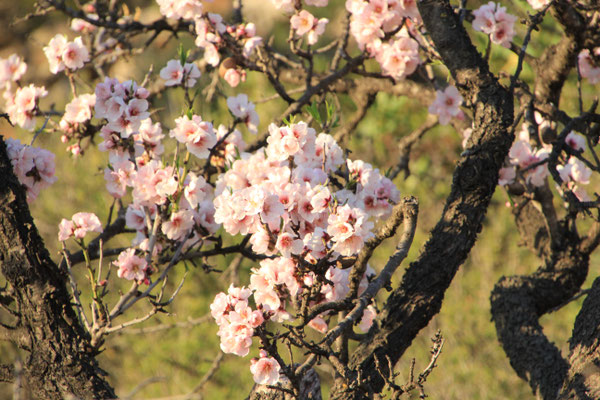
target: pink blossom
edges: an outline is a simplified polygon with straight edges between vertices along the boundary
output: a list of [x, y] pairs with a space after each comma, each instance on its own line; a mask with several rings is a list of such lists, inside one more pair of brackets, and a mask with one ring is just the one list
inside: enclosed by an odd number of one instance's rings
[[195, 85], [196, 81], [201, 75], [196, 65], [192, 63], [186, 63], [183, 67], [180, 61], [175, 59], [168, 61], [167, 65], [160, 71], [160, 77], [166, 81], [165, 86], [172, 86], [181, 85], [185, 78], [185, 82], [184, 86], [191, 87]]
[[257, 384], [266, 385], [275, 385], [279, 381], [280, 367], [279, 363], [272, 357], [267, 357], [266, 352], [262, 351], [258, 360], [254, 359], [251, 361], [251, 365], [250, 369], [253, 375], [254, 380]]
[[324, 319], [322, 317], [318, 316], [311, 320], [308, 324], [310, 327], [323, 334], [327, 333], [328, 329], [328, 325]]
[[283, 232], [277, 237], [276, 247], [281, 253], [285, 257], [289, 258], [293, 254], [297, 255], [301, 253], [304, 246], [303, 241], [299, 239], [293, 235], [287, 232]]
[[244, 122], [248, 129], [252, 133], [257, 133], [259, 121], [259, 117], [255, 109], [255, 105], [248, 100], [248, 96], [242, 93], [237, 96], [227, 98], [227, 104], [229, 109], [234, 116], [240, 119]]
[[373, 305], [370, 305], [364, 310], [363, 315], [358, 325], [359, 329], [363, 332], [365, 333], [369, 331], [369, 330], [372, 325], [373, 321], [377, 314], [377, 313]]
[[576, 183], [584, 184], [589, 184], [592, 173], [592, 170], [586, 166], [583, 162], [575, 157], [570, 157], [568, 163], [563, 167], [558, 166], [557, 170], [558, 169], [562, 179], [567, 182], [572, 181]]
[[0, 58], [0, 89], [10, 89], [11, 83], [19, 80], [25, 73], [27, 69], [27, 64], [24, 63], [18, 55], [12, 54], [6, 59]]
[[328, 24], [329, 20], [326, 18], [320, 18], [314, 25], [312, 29], [308, 32], [307, 39], [307, 44], [312, 45], [316, 44], [320, 36], [324, 33], [326, 25]]
[[292, 16], [290, 20], [291, 26], [296, 32], [300, 36], [301, 36], [307, 33], [312, 29], [315, 24], [315, 17], [309, 12], [305, 10], [301, 10], [298, 14]]
[[510, 48], [510, 44], [515, 34], [514, 25], [517, 19], [517, 17], [506, 12], [506, 8], [490, 1], [488, 4], [482, 6], [473, 12], [474, 19], [472, 23], [473, 29], [480, 31], [489, 35], [492, 42]]
[[527, 0], [527, 1], [533, 9], [538, 10], [543, 8], [551, 1], [549, 0]]
[[102, 226], [97, 216], [92, 213], [80, 212], [72, 215], [72, 221], [75, 228], [74, 231], [74, 236], [79, 239], [82, 239], [89, 232], [102, 232]]
[[262, 44], [262, 38], [257, 36], [255, 36], [250, 38], [245, 41], [243, 49], [243, 53], [242, 53], [245, 58], [249, 58], [255, 48], [261, 44]]
[[31, 202], [36, 199], [41, 190], [49, 186], [56, 181], [55, 172], [55, 158], [54, 154], [47, 150], [35, 147], [23, 145], [18, 140], [12, 139], [6, 139], [7, 153], [13, 167], [13, 170], [20, 183], [24, 185], [27, 191], [27, 201]]
[[192, 87], [196, 84], [197, 80], [201, 75], [200, 71], [195, 63], [185, 63], [183, 67], [184, 73], [185, 87]]
[[516, 172], [514, 167], [512, 166], [508, 166], [510, 167], [504, 167], [500, 169], [499, 174], [499, 178], [498, 185], [504, 186], [513, 183], [516, 176]]
[[130, 204], [127, 208], [126, 215], [126, 225], [131, 228], [137, 230], [143, 230], [146, 226], [146, 219], [145, 221], [146, 215], [144, 209], [139, 205], [134, 204]]
[[120, 253], [117, 260], [113, 262], [118, 268], [118, 277], [130, 280], [135, 280], [139, 282], [146, 280], [146, 272], [148, 268], [148, 264], [144, 258], [135, 255], [135, 249], [130, 248]]
[[578, 134], [574, 132], [570, 132], [565, 139], [565, 143], [573, 149], [577, 151], [585, 151], [587, 148], [587, 142], [584, 136]]
[[447, 125], [453, 117], [456, 117], [460, 112], [460, 108], [459, 108], [463, 101], [462, 97], [455, 86], [450, 85], [443, 91], [438, 90], [434, 101], [429, 108], [429, 112], [438, 116], [440, 124]]
[[[74, 18], [71, 22], [70, 28], [74, 31], [76, 32], [83, 33], [87, 33], [95, 31], [97, 29], [96, 26], [91, 23], [79, 18]], [[97, 20], [97, 15], [93, 14], [88, 14], [87, 17], [93, 19]]]
[[156, 0], [159, 5], [161, 14], [162, 14], [168, 18], [179, 19], [193, 19], [201, 16], [203, 12], [203, 3], [199, 0]]
[[291, 26], [296, 32], [297, 36], [302, 36], [308, 33], [307, 42], [310, 46], [317, 42], [319, 36], [324, 32], [325, 26], [329, 21], [325, 18], [317, 19], [309, 12], [305, 10], [301, 10], [298, 14], [292, 16], [290, 20]]
[[198, 158], [206, 159], [210, 153], [210, 149], [216, 145], [217, 141], [216, 135], [214, 131], [213, 126], [210, 122], [202, 121], [201, 117], [194, 114], [190, 120], [187, 116], [185, 116], [175, 119], [176, 127], [170, 131], [170, 136], [176, 138], [180, 143], [185, 143], [188, 150]]
[[34, 110], [37, 105], [37, 101], [38, 99], [47, 95], [47, 92], [44, 87], [35, 87], [32, 83], [28, 86], [17, 89], [14, 100], [14, 103], [17, 108], [22, 111], [29, 111]]
[[418, 43], [413, 39], [409, 37], [401, 37], [388, 44], [383, 44], [380, 51], [376, 53], [376, 59], [380, 65], [384, 74], [392, 77], [397, 80], [402, 79], [414, 72], [421, 61], [418, 52]]
[[63, 51], [61, 56], [65, 67], [71, 70], [75, 70], [83, 67], [85, 62], [87, 62], [90, 60], [89, 53], [86, 46], [83, 43], [81, 37], [77, 37], [73, 42], [69, 42], [64, 46]]
[[173, 213], [168, 221], [163, 222], [161, 230], [169, 239], [174, 240], [180, 240], [184, 238], [190, 232], [194, 225], [193, 213], [189, 210], [182, 210]]
[[344, 256], [349, 256], [357, 253], [362, 248], [364, 241], [372, 236], [370, 230], [373, 226], [372, 222], [366, 220], [366, 215], [360, 208], [351, 208], [348, 204], [337, 208], [336, 213], [329, 216], [328, 221], [327, 233], [331, 236], [331, 239], [334, 243], [333, 249], [337, 251]]
[[223, 77], [226, 82], [232, 87], [237, 87], [239, 84], [241, 79], [241, 75], [240, 73], [237, 69], [233, 68], [228, 68], [230, 69], [227, 69]]
[[44, 47], [43, 50], [48, 60], [50, 68], [51, 73], [55, 74], [65, 69], [65, 65], [62, 57], [67, 44], [67, 38], [62, 34], [58, 34], [52, 38], [48, 44], [48, 46]]
[[[597, 63], [592, 57], [589, 49], [584, 49], [579, 53], [578, 58], [578, 62], [579, 72], [582, 78], [590, 80], [588, 81], [593, 85], [600, 82], [600, 67]], [[593, 53], [596, 58], [600, 57], [600, 47], [593, 48]]]
[[181, 83], [183, 76], [183, 68], [179, 60], [174, 59], [169, 61], [165, 67], [161, 69], [160, 73], [160, 77], [165, 80], [165, 86], [173, 86], [178, 85]]
[[65, 241], [69, 238], [74, 235], [74, 233], [75, 227], [72, 221], [63, 218], [60, 223], [59, 226], [58, 240], [61, 241]]
[[70, 103], [65, 106], [65, 113], [63, 116], [63, 120], [71, 124], [76, 123], [83, 123], [91, 119], [92, 115], [91, 109], [95, 104], [96, 99], [94, 94], [83, 94], [73, 99]]

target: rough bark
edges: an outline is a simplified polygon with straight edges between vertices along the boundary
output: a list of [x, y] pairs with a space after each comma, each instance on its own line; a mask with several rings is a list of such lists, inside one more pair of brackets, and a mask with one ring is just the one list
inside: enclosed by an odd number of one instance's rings
[[570, 344], [569, 370], [559, 397], [560, 400], [583, 399], [600, 399], [600, 278], [596, 278], [584, 302], [575, 322], [572, 338]]
[[539, 322], [541, 316], [567, 301], [578, 292], [587, 275], [589, 263], [589, 255], [578, 250], [579, 239], [575, 237], [566, 238], [566, 243], [563, 249], [555, 250], [549, 263], [541, 267], [533, 275], [505, 277], [498, 282], [491, 295], [492, 313], [498, 336], [503, 348], [510, 360], [512, 366], [520, 377], [528, 382], [534, 392], [546, 399], [555, 399], [564, 381], [569, 366], [557, 347], [547, 339]]
[[416, 336], [440, 310], [444, 295], [459, 267], [463, 263], [472, 247], [482, 226], [482, 222], [498, 179], [498, 172], [514, 139], [510, 129], [513, 119], [513, 107], [512, 98], [489, 71], [488, 66], [473, 46], [468, 36], [448, 2], [428, 0], [419, 2], [418, 7], [426, 27], [446, 65], [452, 74], [468, 105], [474, 109], [474, 128], [472, 145], [460, 160], [454, 172], [451, 191], [447, 199], [443, 213], [417, 260], [410, 265], [399, 287], [393, 291], [378, 320], [378, 324], [361, 343], [351, 357], [349, 367], [353, 373], [362, 376], [362, 392], [346, 392], [340, 379], [333, 390], [331, 399], [353, 399], [366, 398], [382, 389], [385, 383], [380, 374], [387, 375], [387, 362], [378, 362], [382, 371], [377, 371], [375, 358], [382, 361], [389, 358], [392, 366], [397, 362]]
[[25, 332], [24, 337], [18, 344], [30, 352], [24, 364], [23, 376], [29, 391], [37, 398], [46, 399], [65, 398], [72, 395], [78, 398], [95, 399], [116, 398], [115, 393], [103, 377], [104, 373], [97, 364], [87, 338], [70, 304], [70, 297], [65, 284], [66, 280], [65, 271], [61, 271], [52, 260], [34, 224], [27, 205], [24, 191], [13, 172], [4, 141], [0, 139], [0, 233], [0, 269], [14, 290], [14, 295], [20, 315], [16, 329]]

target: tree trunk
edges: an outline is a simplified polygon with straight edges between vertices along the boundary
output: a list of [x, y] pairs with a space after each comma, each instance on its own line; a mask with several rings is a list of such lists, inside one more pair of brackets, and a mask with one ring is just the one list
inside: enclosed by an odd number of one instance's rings
[[24, 190], [13, 173], [4, 141], [0, 139], [0, 213], [0, 269], [14, 291], [14, 299], [19, 316], [11, 335], [13, 341], [22, 348], [30, 352], [23, 366], [23, 381], [32, 395], [41, 399], [57, 399], [71, 396], [87, 399], [107, 399], [116, 397], [114, 391], [104, 378], [105, 374], [98, 366], [87, 336], [70, 304], [71, 299], [66, 287], [66, 271], [61, 271], [52, 260], [34, 224], [27, 204]]

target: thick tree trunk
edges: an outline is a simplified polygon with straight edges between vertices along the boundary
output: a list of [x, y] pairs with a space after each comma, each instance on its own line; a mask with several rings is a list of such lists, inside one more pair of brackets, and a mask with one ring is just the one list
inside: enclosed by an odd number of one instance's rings
[[104, 373], [98, 366], [88, 339], [70, 304], [71, 299], [66, 287], [66, 271], [60, 271], [51, 258], [34, 224], [27, 205], [24, 191], [13, 172], [4, 141], [0, 140], [0, 269], [14, 290], [14, 298], [20, 315], [12, 335], [15, 342], [21, 347], [29, 351], [29, 355], [24, 364], [23, 379], [32, 395], [41, 399], [58, 399], [70, 396], [87, 399], [107, 399], [116, 397], [114, 391], [104, 378]]

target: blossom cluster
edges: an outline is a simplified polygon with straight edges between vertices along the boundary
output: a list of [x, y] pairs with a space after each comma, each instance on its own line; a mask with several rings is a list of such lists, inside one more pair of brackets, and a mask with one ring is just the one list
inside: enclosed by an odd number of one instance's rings
[[100, 221], [94, 213], [80, 212], [72, 216], [71, 220], [62, 219], [59, 225], [59, 230], [58, 237], [59, 241], [64, 241], [74, 236], [77, 239], [83, 239], [88, 232], [102, 232], [102, 226]]
[[[18, 125], [24, 129], [32, 131], [35, 127], [35, 116], [38, 110], [38, 102], [40, 98], [47, 96], [47, 92], [44, 87], [37, 87], [32, 84], [28, 86], [22, 86], [19, 82], [27, 70], [27, 65], [18, 55], [14, 54], [5, 59], [0, 58], [0, 90], [4, 90], [3, 95], [6, 111], [11, 122]], [[12, 84], [16, 83], [16, 87]]]
[[160, 8], [160, 12], [168, 18], [179, 19], [193, 19], [203, 14], [203, 6], [202, 1], [198, 0], [156, 0]]
[[5, 104], [7, 113], [11, 122], [16, 123], [24, 129], [32, 131], [35, 127], [35, 117], [37, 110], [38, 112], [39, 99], [48, 95], [48, 93], [44, 87], [37, 87], [32, 84], [28, 86], [17, 88], [14, 93], [8, 89], [4, 93]]
[[65, 112], [59, 123], [60, 129], [66, 134], [61, 138], [63, 142], [68, 142], [68, 135], [72, 134], [79, 129], [80, 126], [88, 121], [92, 118], [92, 110], [95, 106], [96, 98], [95, 94], [83, 94], [76, 97], [65, 106]]
[[27, 193], [27, 201], [31, 202], [36, 199], [40, 191], [49, 186], [56, 181], [55, 172], [55, 158], [54, 154], [47, 150], [22, 144], [19, 140], [9, 138], [5, 140], [7, 147], [7, 153], [13, 167], [13, 170], [20, 183], [25, 186]]
[[[420, 16], [417, 9], [415, 1], [407, 0], [403, 1], [381, 0], [372, 1], [360, 0], [346, 0], [346, 8], [351, 14], [350, 30], [360, 49], [364, 50], [380, 64], [383, 73], [397, 80], [402, 79], [413, 73], [421, 62], [418, 51], [420, 45], [408, 34], [408, 29], [414, 28], [414, 24], [420, 21]], [[419, 35], [415, 29], [411, 30], [413, 36]], [[403, 22], [405, 26], [395, 33]], [[387, 35], [391, 35], [390, 40], [386, 40]]]
[[508, 13], [504, 7], [491, 1], [484, 5], [473, 11], [474, 19], [472, 23], [473, 29], [489, 35], [491, 41], [496, 44], [499, 44], [505, 47], [509, 47], [512, 40], [516, 33], [514, 27], [517, 17]]
[[[211, 308], [220, 328], [221, 346], [224, 351], [244, 356], [248, 353], [257, 320], [249, 320], [248, 298], [252, 295], [264, 321], [282, 322], [294, 318], [285, 307], [296, 303], [302, 292], [318, 284], [320, 288], [317, 296], [310, 304], [340, 300], [349, 293], [349, 270], [338, 268], [335, 264], [342, 258], [356, 255], [372, 235], [373, 217], [384, 218], [390, 214], [393, 206], [399, 199], [399, 193], [393, 183], [368, 164], [361, 161], [345, 160], [342, 150], [330, 135], [322, 133], [317, 135], [315, 130], [302, 121], [284, 126], [270, 125], [266, 148], [253, 154], [243, 153], [216, 182], [215, 197], [215, 219], [228, 233], [250, 235], [249, 241], [254, 252], [271, 257], [260, 262], [260, 267], [252, 270], [249, 289], [230, 288], [230, 294], [218, 294]], [[320, 315], [308, 322], [309, 326], [323, 333], [329, 329], [324, 315]], [[371, 306], [364, 314], [360, 327], [368, 330], [376, 309]], [[364, 290], [373, 271], [369, 269], [362, 279], [358, 293]], [[312, 269], [320, 262], [328, 266], [322, 273]]]
[[242, 357], [247, 355], [252, 344], [252, 337], [254, 334], [254, 329], [259, 327], [264, 321], [263, 313], [258, 310], [252, 310], [248, 303], [248, 299], [251, 294], [250, 290], [244, 287], [238, 288], [231, 285], [227, 294], [223, 293], [218, 294], [210, 307], [212, 315], [219, 327], [218, 335], [221, 340], [221, 349], [226, 353], [235, 354]]
[[290, 22], [292, 27], [298, 36], [307, 35], [307, 42], [310, 46], [316, 44], [320, 36], [324, 33], [325, 27], [329, 21], [327, 18], [322, 18], [318, 19], [309, 12], [305, 10], [301, 10], [300, 12], [291, 17]]
[[[546, 145], [542, 143], [542, 147], [538, 148], [531, 145], [528, 124], [524, 123], [517, 139], [513, 144], [508, 155], [508, 165], [500, 169], [499, 185], [508, 185], [514, 183], [517, 176], [517, 171], [521, 171], [526, 182], [533, 186], [543, 186], [549, 173], [548, 166], [544, 161], [549, 157], [553, 145]], [[574, 156], [568, 156], [561, 165], [557, 165], [557, 170], [563, 182], [575, 195], [581, 201], [589, 201], [590, 197], [583, 186], [589, 184], [592, 171], [580, 160]], [[565, 143], [575, 152], [582, 152], [586, 150], [587, 146], [585, 137], [574, 132], [570, 132], [565, 139]], [[536, 115], [538, 122], [541, 126], [548, 121], [543, 121], [540, 116]]]
[[182, 66], [180, 61], [174, 59], [169, 61], [165, 67], [160, 72], [160, 77], [165, 80], [165, 86], [173, 86], [182, 85], [186, 87], [192, 87], [196, 84], [196, 80], [201, 76], [201, 74], [197, 66], [193, 63], [186, 63]]
[[[253, 23], [233, 25], [226, 25], [221, 15], [214, 13], [205, 13], [203, 3], [199, 0], [157, 0], [161, 13], [168, 18], [193, 20], [196, 37], [195, 45], [204, 50], [204, 60], [213, 67], [219, 66], [221, 59], [219, 51], [225, 44], [224, 36], [227, 35], [227, 39], [233, 39], [242, 46], [241, 53], [245, 58], [249, 58], [255, 48], [262, 43], [262, 38], [256, 35], [256, 28]], [[199, 71], [195, 70], [193, 64], [178, 66], [173, 62], [161, 71], [161, 77], [167, 81], [169, 85], [181, 84], [181, 78], [187, 73], [190, 79], [185, 81], [185, 86], [190, 87], [194, 85], [196, 79], [199, 75]], [[233, 88], [245, 79], [245, 72], [236, 65], [231, 66], [225, 66], [222, 76]]]
[[100, 119], [105, 118], [108, 122], [103, 133], [106, 135], [108, 131], [119, 135], [122, 139], [126, 139], [135, 132], [139, 131], [142, 121], [149, 117], [147, 97], [150, 93], [144, 88], [138, 86], [136, 82], [132, 81], [126, 81], [121, 83], [116, 79], [107, 77], [103, 82], [98, 84], [95, 89], [95, 117]]
[[73, 71], [82, 68], [86, 62], [90, 60], [89, 52], [87, 48], [84, 44], [81, 37], [77, 37], [74, 41], [69, 42], [64, 34], [58, 34], [50, 40], [47, 46], [43, 49], [48, 61], [51, 73], [56, 74], [67, 69]]

